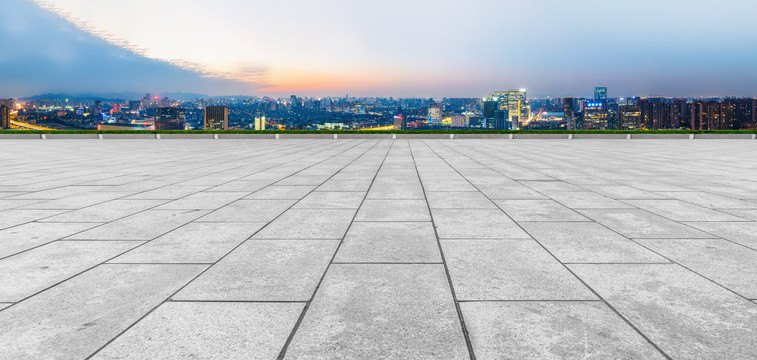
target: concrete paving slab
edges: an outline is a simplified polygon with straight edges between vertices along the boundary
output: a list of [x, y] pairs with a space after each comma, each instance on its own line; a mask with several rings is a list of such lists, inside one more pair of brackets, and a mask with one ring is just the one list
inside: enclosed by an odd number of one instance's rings
[[678, 359], [747, 359], [757, 356], [757, 339], [754, 335], [757, 324], [757, 306], [719, 286], [677, 265], [622, 265], [570, 265], [569, 267], [622, 315], [626, 318], [669, 356]]
[[210, 186], [202, 185], [193, 186], [191, 185], [170, 185], [139, 193], [125, 198], [129, 200], [137, 200], [142, 199], [153, 200], [157, 199], [172, 200], [177, 199], [208, 189]]
[[276, 183], [279, 185], [311, 185], [316, 186], [320, 185], [330, 178], [331, 174], [325, 175], [306, 175], [298, 174], [286, 178]]
[[603, 209], [601, 210], [579, 210], [580, 213], [592, 219], [629, 238], [635, 239], [650, 238], [712, 238], [713, 236], [680, 223], [662, 217], [643, 210], [633, 209]]
[[34, 222], [14, 227], [0, 231], [0, 258], [6, 257], [74, 234], [81, 232], [99, 225], [99, 223], [38, 223]]
[[277, 217], [297, 202], [294, 200], [239, 200], [212, 212], [197, 221], [210, 222], [268, 222]]
[[590, 221], [589, 219], [578, 213], [552, 200], [496, 200], [495, 203], [509, 216], [517, 222], [524, 221]]
[[15, 200], [9, 199], [0, 199], [0, 211], [8, 210], [10, 209], [19, 208], [38, 203], [45, 200], [36, 200], [28, 199], [30, 200], [19, 199]]
[[141, 244], [141, 242], [120, 242], [116, 241], [110, 242], [88, 241], [75, 242], [67, 241], [57, 241], [23, 253], [0, 260], [0, 302], [16, 302], [56, 284]]
[[452, 282], [459, 300], [491, 301], [496, 300], [597, 300], [595, 296], [574, 276], [562, 265], [532, 239], [523, 239], [519, 240], [443, 240], [442, 245]]
[[221, 359], [275, 359], [283, 347], [305, 304], [287, 303], [193, 303], [169, 302], [164, 304], [97, 354], [93, 359]]
[[455, 180], [449, 180], [451, 176], [447, 175], [445, 179], [423, 179], [423, 186], [426, 192], [459, 192], [463, 191], [472, 192], [477, 192], [478, 190], [472, 185], [467, 181], [463, 179]]
[[480, 186], [478, 187], [481, 192], [489, 198], [497, 200], [502, 199], [546, 199], [546, 196], [530, 188], [519, 184], [515, 185], [508, 184], [503, 186]]
[[703, 231], [711, 235], [711, 237], [721, 237], [751, 248], [757, 250], [757, 227], [757, 222], [688, 222], [687, 225]]
[[72, 211], [67, 212], [40, 220], [40, 222], [90, 222], [99, 223], [110, 222], [158, 206], [167, 202], [167, 200], [114, 200], [92, 206]]
[[349, 192], [364, 192], [368, 191], [371, 186], [371, 179], [336, 180], [332, 178], [319, 186], [315, 191], [319, 192], [323, 191], [328, 192], [344, 191]]
[[625, 202], [638, 208], [643, 209], [658, 215], [677, 221], [744, 221], [746, 220], [733, 215], [677, 200], [625, 200]]
[[367, 199], [424, 199], [424, 194], [423, 189], [419, 181], [399, 182], [387, 182], [377, 179], [370, 188]]
[[572, 302], [500, 302], [462, 303], [460, 306], [466, 321], [467, 328], [470, 332], [471, 342], [477, 359], [664, 359], [666, 358], [602, 302]]
[[260, 231], [254, 238], [259, 239], [342, 239], [355, 215], [355, 210], [310, 209], [292, 209], [287, 211]]
[[434, 262], [441, 263], [441, 258], [432, 222], [354, 222], [348, 232], [344, 241], [337, 254], [335, 260], [337, 262], [375, 263], [425, 263]]
[[84, 240], [151, 240], [161, 235], [179, 227], [208, 213], [206, 210], [146, 210], [146, 211], [135, 214], [71, 236], [65, 239]]
[[80, 359], [88, 357], [138, 320], [201, 272], [207, 266], [191, 265], [102, 265], [51, 289], [0, 312], [0, 348], [4, 349], [0, 359], [29, 359], [52, 358]]
[[485, 195], [480, 192], [469, 192], [430, 192], [426, 193], [429, 206], [434, 209], [497, 209], [496, 205], [491, 202]]
[[568, 183], [564, 181], [556, 180], [551, 180], [549, 181], [520, 181], [520, 185], [521, 184], [541, 193], [550, 192], [578, 192], [585, 191], [585, 189], [581, 187]]
[[446, 239], [472, 238], [479, 239], [521, 239], [530, 237], [519, 226], [500, 210], [474, 209], [448, 210], [444, 209], [432, 209], [432, 211], [439, 238]]
[[749, 299], [757, 299], [757, 251], [749, 249], [725, 240], [719, 239], [646, 239], [638, 242], [661, 254], [735, 292]]
[[266, 223], [241, 222], [212, 223], [192, 222], [157, 238], [142, 246], [112, 260], [111, 263], [213, 263], [219, 260], [228, 253], [263, 227]]
[[638, 244], [597, 223], [547, 222], [520, 222], [519, 224], [535, 239], [563, 263], [665, 263], [669, 261]]
[[296, 186], [290, 186], [272, 185], [267, 187], [245, 197], [245, 199], [258, 200], [299, 200], [303, 198], [317, 187], [312, 185]]
[[10, 210], [7, 210], [0, 212], [0, 230], [9, 228], [23, 224], [39, 220], [63, 213], [66, 210], [19, 210], [14, 209]]
[[743, 219], [748, 219], [753, 221], [757, 221], [757, 209], [738, 209], [736, 210], [720, 210], [723, 212], [737, 216]]
[[425, 200], [382, 200], [368, 199], [363, 204], [357, 214], [355, 221], [387, 221], [391, 222], [406, 221], [418, 222], [419, 221], [431, 221], [428, 205]]
[[[236, 357], [277, 357], [279, 350], [298, 358], [469, 358], [468, 348], [479, 358], [654, 358], [654, 344], [672, 358], [754, 358], [754, 322], [753, 253], [757, 252], [757, 158], [757, 141], [521, 140], [339, 139], [197, 141], [193, 140], [9, 140], [0, 144], [0, 152], [6, 156], [0, 179], [0, 226], [0, 269], [8, 263], [9, 291], [33, 295], [12, 305], [0, 298], [0, 358], [85, 358], [115, 338], [102, 357]], [[242, 299], [270, 298], [274, 301], [223, 300], [169, 301], [163, 305], [186, 304], [179, 317], [153, 310], [214, 262], [214, 266], [193, 284], [211, 296], [236, 293]], [[372, 211], [373, 203], [410, 200], [419, 211], [400, 206], [355, 220], [357, 213]], [[427, 213], [430, 206], [434, 221], [375, 221], [406, 213]], [[107, 264], [109, 248], [122, 242], [135, 248]], [[267, 306], [293, 306], [291, 319], [258, 309]], [[585, 217], [584, 221], [553, 221], [573, 211]], [[571, 273], [565, 266], [597, 266], [597, 271]], [[66, 249], [66, 243], [107, 249], [100, 251]], [[261, 329], [269, 318], [277, 326], [270, 337]], [[228, 214], [209, 222], [205, 214], [224, 211]], [[507, 210], [517, 223], [493, 202], [513, 205]], [[267, 206], [231, 207], [266, 200]], [[587, 288], [584, 281], [609, 302], [609, 306]], [[45, 284], [55, 285], [39, 293], [34, 288]], [[480, 305], [481, 313], [465, 310]]]
[[444, 270], [443, 265], [355, 265], [337, 264], [332, 266], [306, 314], [287, 351], [286, 358], [297, 359], [328, 358], [382, 359], [393, 358], [432, 358], [461, 359], [469, 356], [462, 330]]
[[299, 240], [293, 241], [253, 240], [244, 243], [173, 297], [176, 300], [228, 301], [306, 301], [310, 299], [334, 254], [339, 243], [335, 240]]
[[360, 206], [365, 196], [365, 192], [313, 192], [305, 197], [292, 208], [315, 209], [358, 209]]
[[554, 192], [547, 194], [550, 198], [572, 209], [617, 209], [632, 208], [632, 206], [605, 196], [592, 192]]
[[39, 202], [25, 206], [21, 209], [59, 210], [70, 210], [83, 208], [116, 199], [124, 196], [124, 193], [114, 192], [91, 192], [89, 193], [81, 193], [61, 198]]
[[209, 192], [242, 192], [251, 193], [257, 191], [266, 187], [270, 185], [275, 182], [272, 180], [258, 180], [244, 181], [240, 180], [238, 181], [233, 181], [221, 184], [208, 189], [206, 190]]
[[757, 203], [737, 199], [717, 194], [705, 192], [658, 192], [658, 194], [668, 197], [684, 201], [692, 204], [715, 209], [757, 209]]
[[227, 205], [248, 195], [248, 192], [200, 192], [172, 201], [168, 202], [163, 205], [157, 207], [156, 209], [184, 209], [189, 210], [194, 209], [201, 210], [205, 209], [210, 210], [218, 209]]
[[631, 186], [623, 185], [603, 185], [599, 186], [586, 186], [586, 188], [595, 192], [613, 199], [663, 199], [668, 195], [659, 193], [655, 193], [635, 188]]

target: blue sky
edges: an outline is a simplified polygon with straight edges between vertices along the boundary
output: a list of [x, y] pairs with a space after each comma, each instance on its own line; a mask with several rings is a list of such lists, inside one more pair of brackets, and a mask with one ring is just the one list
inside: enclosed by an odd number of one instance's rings
[[0, 16], [0, 96], [23, 96], [46, 92], [92, 93], [113, 91], [166, 92], [184, 91], [218, 95], [231, 94], [325, 96], [459, 96], [480, 97], [495, 89], [528, 88], [530, 96], [589, 96], [594, 86], [607, 86], [611, 96], [648, 95], [683, 96], [757, 96], [757, 2], [741, 0], [702, 1], [640, 0], [629, 2], [586, 0], [538, 0], [528, 1], [494, 0], [389, 0], [370, 2], [341, 0], [299, 1], [218, 0], [214, 1], [131, 0], [127, 1], [57, 0], [7, 0]]

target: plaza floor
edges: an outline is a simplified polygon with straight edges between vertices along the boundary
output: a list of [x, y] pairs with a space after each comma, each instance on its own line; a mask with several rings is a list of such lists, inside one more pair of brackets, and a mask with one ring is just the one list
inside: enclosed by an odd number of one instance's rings
[[757, 349], [757, 140], [734, 140], [170, 140], [2, 140], [0, 148], [0, 359], [432, 359], [756, 359]]

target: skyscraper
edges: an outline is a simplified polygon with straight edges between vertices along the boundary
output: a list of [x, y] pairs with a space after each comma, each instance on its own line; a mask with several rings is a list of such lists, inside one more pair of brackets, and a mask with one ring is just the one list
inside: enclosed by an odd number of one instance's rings
[[228, 130], [228, 120], [229, 110], [228, 106], [206, 106], [204, 114], [204, 130]]
[[10, 109], [13, 109], [15, 106], [15, 100], [11, 98], [12, 99], [0, 99], [0, 106], [6, 106]]
[[407, 123], [406, 119], [403, 114], [399, 114], [394, 116], [394, 130], [407, 130]]
[[10, 129], [10, 109], [8, 106], [4, 105], [0, 105], [0, 128], [5, 129]]
[[583, 130], [606, 130], [608, 126], [609, 114], [607, 110], [606, 103], [601, 101], [597, 102], [592, 102], [584, 103], [583, 108]]
[[608, 99], [607, 94], [607, 87], [595, 87], [594, 90], [594, 98], [595, 102], [605, 101]]
[[185, 126], [185, 109], [181, 108], [167, 107], [160, 107], [155, 109], [155, 130], [184, 130]]
[[637, 130], [641, 129], [641, 113], [638, 105], [619, 105], [618, 117], [619, 129], [622, 130]]
[[427, 120], [429, 124], [440, 124], [442, 120], [442, 111], [440, 106], [438, 105], [434, 105], [428, 108], [427, 116]]
[[266, 128], [266, 120], [265, 115], [259, 114], [254, 118], [254, 129], [259, 131], [261, 130], [265, 130]]
[[494, 101], [499, 103], [499, 110], [507, 110], [507, 120], [510, 124], [509, 129], [518, 130], [528, 119], [530, 115], [530, 108], [527, 101], [527, 94], [526, 89], [517, 89], [519, 90], [497, 91], [490, 93], [490, 98]]
[[563, 98], [562, 101], [563, 104], [564, 120], [566, 124], [566, 128], [569, 130], [577, 130], [583, 127], [578, 125], [578, 118], [576, 112], [576, 106], [577, 98]]

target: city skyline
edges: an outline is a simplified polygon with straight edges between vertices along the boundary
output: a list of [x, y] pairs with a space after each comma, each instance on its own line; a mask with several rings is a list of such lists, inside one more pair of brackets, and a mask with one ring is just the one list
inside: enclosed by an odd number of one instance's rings
[[[653, 4], [645, 0], [632, 7], [606, 4], [592, 0], [577, 1], [567, 5], [552, 0], [520, 4], [509, 2], [479, 1], [466, 4], [469, 15], [453, 2], [390, 1], [379, 4], [354, 4], [339, 0], [308, 4], [241, 2], [229, 0], [205, 4], [191, 0], [178, 5], [164, 1], [93, 4], [82, 0], [10, 0], [9, 10], [0, 13], [0, 37], [7, 52], [0, 57], [0, 97], [21, 97], [50, 92], [89, 93], [149, 90], [154, 93], [187, 91], [211, 95], [285, 96], [291, 93], [317, 97], [350, 95], [396, 97], [482, 97], [494, 89], [527, 88], [534, 97], [590, 96], [589, 90], [596, 86], [608, 86], [610, 97], [643, 96], [756, 96], [757, 69], [749, 63], [757, 54], [752, 35], [757, 28], [750, 20], [757, 5], [746, 1], [726, 0], [714, 8], [676, 1]], [[218, 26], [195, 26], [202, 23]]]

